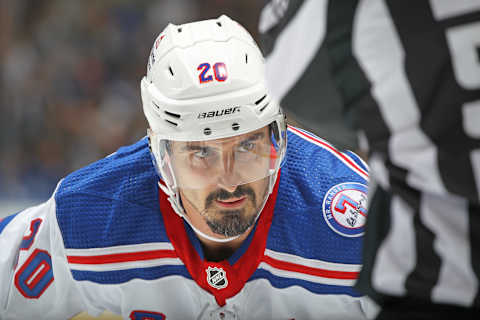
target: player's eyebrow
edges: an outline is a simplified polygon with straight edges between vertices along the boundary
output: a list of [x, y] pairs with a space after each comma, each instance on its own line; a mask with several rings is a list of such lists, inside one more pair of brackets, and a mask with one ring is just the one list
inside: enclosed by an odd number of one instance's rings
[[266, 135], [262, 132], [258, 132], [258, 133], [253, 134], [247, 137], [240, 142], [250, 141], [259, 140], [259, 139], [264, 137]]
[[187, 144], [183, 146], [182, 146], [180, 150], [181, 151], [197, 151], [206, 149], [210, 149], [213, 147], [202, 145]]
[[[216, 149], [214, 148], [216, 147], [207, 145], [199, 144], [194, 144], [197, 142], [189, 142], [182, 146], [181, 145], [180, 151], [183, 152], [197, 151], [201, 150], [210, 149]], [[265, 136], [264, 132], [258, 132], [256, 133], [248, 136], [241, 140], [239, 143], [241, 143], [258, 140], [264, 137]]]

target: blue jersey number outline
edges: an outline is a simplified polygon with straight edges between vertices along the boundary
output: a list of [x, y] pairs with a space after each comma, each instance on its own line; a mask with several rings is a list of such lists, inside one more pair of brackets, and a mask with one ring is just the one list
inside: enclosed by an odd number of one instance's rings
[[166, 316], [162, 313], [148, 311], [140, 310], [135, 310], [130, 313], [130, 316], [129, 316], [131, 320], [165, 320]]
[[28, 299], [38, 299], [54, 280], [51, 257], [47, 251], [39, 249], [35, 249], [28, 259], [16, 273], [15, 276], [15, 285], [21, 294]]
[[[14, 284], [23, 296], [28, 299], [38, 299], [54, 280], [51, 257], [47, 251], [39, 249], [35, 249], [33, 252], [16, 273]], [[42, 219], [38, 218], [31, 221], [28, 235], [24, 236], [19, 249], [27, 251], [31, 248], [35, 240], [35, 238], [43, 221]]]

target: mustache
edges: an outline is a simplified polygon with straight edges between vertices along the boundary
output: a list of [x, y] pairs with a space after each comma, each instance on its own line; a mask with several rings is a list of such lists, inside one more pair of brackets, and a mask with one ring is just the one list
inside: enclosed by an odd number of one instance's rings
[[252, 188], [248, 186], [242, 185], [240, 185], [235, 189], [233, 193], [227, 191], [223, 189], [219, 189], [211, 193], [207, 196], [206, 203], [205, 207], [209, 207], [213, 202], [214, 200], [218, 200], [223, 201], [228, 200], [232, 198], [238, 198], [244, 196], [250, 197], [254, 202], [255, 204], [256, 202], [256, 197], [254, 192]]

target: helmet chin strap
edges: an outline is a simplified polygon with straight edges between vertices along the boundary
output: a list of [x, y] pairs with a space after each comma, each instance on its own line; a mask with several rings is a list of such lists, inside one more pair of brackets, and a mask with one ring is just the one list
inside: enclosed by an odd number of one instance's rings
[[[231, 237], [225, 238], [218, 238], [208, 235], [197, 228], [193, 225], [188, 217], [185, 213], [184, 207], [180, 204], [180, 196], [178, 192], [173, 190], [168, 186], [163, 184], [159, 181], [158, 184], [160, 189], [168, 195], [168, 200], [177, 215], [184, 219], [195, 232], [200, 236], [211, 241], [219, 243], [225, 243], [239, 238], [242, 234]], [[256, 223], [272, 191], [276, 181], [278, 173], [278, 168], [269, 178], [269, 187], [268, 192], [264, 198], [262, 205], [260, 207], [252, 224], [252, 226]]]

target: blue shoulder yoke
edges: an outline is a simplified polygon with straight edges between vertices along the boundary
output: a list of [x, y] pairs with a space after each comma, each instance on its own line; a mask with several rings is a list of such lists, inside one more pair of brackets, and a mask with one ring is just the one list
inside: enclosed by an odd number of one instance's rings
[[90, 165], [72, 173], [63, 180], [55, 195], [57, 219], [63, 236], [65, 247], [81, 249], [136, 244], [148, 242], [161, 242], [168, 241], [159, 209], [158, 198], [158, 177], [151, 161], [147, 139], [145, 138], [130, 146], [123, 147], [113, 154]]

